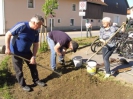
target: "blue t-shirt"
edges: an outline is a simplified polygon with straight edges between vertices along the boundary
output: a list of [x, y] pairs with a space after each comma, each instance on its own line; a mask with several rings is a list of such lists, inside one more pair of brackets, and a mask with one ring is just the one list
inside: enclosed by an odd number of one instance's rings
[[20, 22], [18, 23], [14, 26], [14, 27], [9, 30], [14, 37], [17, 36], [17, 37], [14, 41], [16, 42], [11, 42], [10, 45], [11, 52], [15, 54], [20, 55], [26, 54], [30, 52], [31, 45], [34, 43], [40, 42], [39, 41], [39, 35], [38, 31], [30, 28], [29, 23], [30, 22]]

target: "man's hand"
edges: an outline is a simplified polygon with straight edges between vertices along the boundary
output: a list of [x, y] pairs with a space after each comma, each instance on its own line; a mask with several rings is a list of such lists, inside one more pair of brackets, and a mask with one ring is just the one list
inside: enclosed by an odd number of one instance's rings
[[5, 54], [6, 54], [10, 55], [11, 53], [10, 49], [8, 48], [5, 49]]
[[32, 56], [30, 60], [30, 64], [36, 64], [36, 61], [34, 56]]

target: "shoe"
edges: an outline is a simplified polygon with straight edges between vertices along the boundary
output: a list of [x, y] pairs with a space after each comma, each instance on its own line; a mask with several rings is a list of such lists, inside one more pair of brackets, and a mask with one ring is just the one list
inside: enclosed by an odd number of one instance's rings
[[112, 74], [105, 74], [104, 78], [109, 78], [111, 75]]
[[117, 71], [111, 71], [111, 75], [114, 75], [116, 72]]
[[39, 80], [34, 83], [40, 86], [43, 87], [46, 85], [44, 82], [43, 82]]
[[[111, 75], [114, 75], [116, 72], [117, 71], [111, 71]], [[106, 74], [106, 71], [103, 72]]]
[[103, 72], [106, 74], [106, 73], [105, 69]]
[[21, 88], [24, 89], [22, 90], [29, 92], [31, 91], [31, 88], [29, 86], [25, 86]]

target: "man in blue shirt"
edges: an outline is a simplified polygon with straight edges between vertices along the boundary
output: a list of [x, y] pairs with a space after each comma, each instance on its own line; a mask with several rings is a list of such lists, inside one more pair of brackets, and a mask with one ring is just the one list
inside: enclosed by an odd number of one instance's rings
[[[36, 55], [38, 48], [39, 36], [38, 29], [43, 25], [44, 21], [43, 17], [39, 15], [35, 15], [34, 18], [33, 16], [29, 22], [20, 22], [18, 23], [7, 32], [5, 36], [5, 40], [6, 48], [5, 52], [6, 54], [10, 54], [12, 53], [16, 55], [18, 55], [25, 58], [30, 60], [30, 62], [26, 61], [25, 61], [27, 64], [31, 72], [31, 75], [34, 83], [41, 86], [45, 86], [45, 83], [39, 80], [38, 76], [38, 72], [36, 66], [36, 60], [35, 62]], [[18, 82], [25, 91], [29, 91], [32, 89], [28, 86], [27, 86], [23, 76], [23, 72], [22, 70], [23, 64], [23, 60], [15, 56], [12, 56], [13, 66], [14, 64], [14, 69], [16, 73], [16, 77]], [[32, 45], [32, 43], [33, 45], [33, 50], [32, 53], [30, 49]], [[10, 42], [11, 36], [13, 36], [11, 43]]]
[[56, 71], [57, 72], [61, 72], [57, 70], [56, 65], [56, 53], [59, 57], [59, 62], [63, 64], [64, 64], [64, 59], [65, 53], [68, 48], [74, 51], [75, 52], [77, 51], [78, 47], [79, 46], [77, 42], [73, 41], [72, 40], [66, 33], [62, 31], [55, 30], [50, 32], [49, 33], [49, 34], [47, 38], [48, 44], [50, 48], [51, 52], [51, 66], [52, 70]]

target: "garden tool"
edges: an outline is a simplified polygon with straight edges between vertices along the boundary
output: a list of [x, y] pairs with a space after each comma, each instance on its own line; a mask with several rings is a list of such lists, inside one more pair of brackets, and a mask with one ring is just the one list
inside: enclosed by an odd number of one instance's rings
[[[91, 46], [90, 47], [86, 52], [86, 55], [88, 55], [88, 53], [91, 48]], [[100, 37], [97, 37], [94, 41], [98, 39]], [[90, 44], [92, 45], [94, 43]]]
[[126, 71], [131, 71], [131, 67], [125, 67], [127, 68], [123, 68], [116, 70], [117, 73], [128, 72]]
[[[39, 66], [46, 69], [55, 73], [61, 76], [62, 74], [52, 70], [46, 67], [39, 64], [36, 64]], [[24, 60], [29, 61], [31, 61], [25, 58], [14, 54], [12, 52], [11, 55], [15, 56]]]

